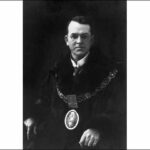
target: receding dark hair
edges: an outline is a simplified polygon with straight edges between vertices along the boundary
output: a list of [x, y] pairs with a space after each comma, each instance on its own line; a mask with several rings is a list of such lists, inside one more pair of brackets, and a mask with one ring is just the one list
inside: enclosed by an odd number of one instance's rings
[[90, 32], [93, 34], [94, 27], [92, 26], [94, 26], [93, 23], [92, 19], [90, 17], [84, 16], [77, 16], [73, 17], [68, 23], [67, 26], [67, 33], [68, 31], [68, 27], [71, 21], [73, 21], [77, 22], [81, 24], [86, 24], [90, 26]]

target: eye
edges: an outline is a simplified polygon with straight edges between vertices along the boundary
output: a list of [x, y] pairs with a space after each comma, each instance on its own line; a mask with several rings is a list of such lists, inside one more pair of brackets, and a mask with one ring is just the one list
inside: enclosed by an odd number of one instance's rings
[[90, 36], [88, 35], [90, 34], [82, 34], [72, 33], [70, 36], [70, 37], [72, 40], [76, 40], [80, 35], [81, 39], [86, 40], [88, 40]]
[[81, 38], [85, 40], [87, 40], [89, 37], [89, 35], [87, 34], [81, 34]]
[[78, 34], [71, 34], [70, 38], [71, 36], [71, 39], [77, 39], [78, 38]]

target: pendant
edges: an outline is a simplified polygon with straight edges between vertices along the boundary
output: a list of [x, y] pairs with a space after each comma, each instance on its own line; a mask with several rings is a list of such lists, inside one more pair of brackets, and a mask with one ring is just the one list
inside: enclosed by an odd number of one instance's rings
[[64, 122], [66, 127], [68, 130], [72, 130], [76, 128], [79, 122], [79, 115], [76, 110], [72, 109], [73, 110], [68, 111], [66, 115], [65, 116]]
[[66, 96], [67, 98], [68, 106], [72, 108], [78, 108], [78, 105], [76, 95], [68, 95]]

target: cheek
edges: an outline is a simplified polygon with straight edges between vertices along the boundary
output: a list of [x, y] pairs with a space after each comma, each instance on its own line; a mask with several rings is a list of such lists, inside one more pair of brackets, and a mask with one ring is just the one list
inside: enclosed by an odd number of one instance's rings
[[75, 43], [74, 45], [74, 42], [68, 42], [68, 46], [70, 47], [74, 47]]
[[91, 44], [90, 42], [86, 42], [85, 44], [86, 48], [90, 48]]

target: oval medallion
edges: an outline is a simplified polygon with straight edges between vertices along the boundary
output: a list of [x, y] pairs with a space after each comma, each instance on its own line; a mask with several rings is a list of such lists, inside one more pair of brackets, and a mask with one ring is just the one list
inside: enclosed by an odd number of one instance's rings
[[73, 109], [69, 111], [68, 111], [66, 115], [65, 116], [64, 122], [66, 127], [68, 130], [72, 130], [76, 128], [79, 122], [79, 116], [77, 112], [75, 112], [77, 111]]

